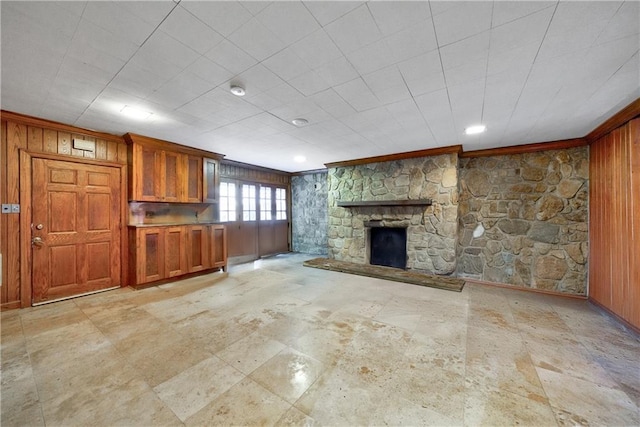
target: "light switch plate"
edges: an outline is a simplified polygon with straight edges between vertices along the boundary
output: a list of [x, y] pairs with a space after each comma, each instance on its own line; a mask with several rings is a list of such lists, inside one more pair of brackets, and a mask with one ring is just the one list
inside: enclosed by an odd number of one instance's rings
[[11, 211], [11, 205], [9, 204], [2, 204], [1, 207], [1, 213], [5, 214], [6, 213], [10, 213]]
[[20, 205], [18, 204], [11, 204], [11, 213], [20, 213]]

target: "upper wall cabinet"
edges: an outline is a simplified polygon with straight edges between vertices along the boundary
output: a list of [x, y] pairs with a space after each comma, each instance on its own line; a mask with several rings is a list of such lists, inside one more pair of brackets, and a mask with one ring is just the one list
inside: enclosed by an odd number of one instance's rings
[[129, 160], [128, 166], [129, 174], [129, 200], [134, 201], [159, 202], [212, 203], [217, 201], [217, 190], [219, 171], [218, 165], [222, 155], [199, 150], [164, 141], [128, 133], [124, 136], [128, 144]]

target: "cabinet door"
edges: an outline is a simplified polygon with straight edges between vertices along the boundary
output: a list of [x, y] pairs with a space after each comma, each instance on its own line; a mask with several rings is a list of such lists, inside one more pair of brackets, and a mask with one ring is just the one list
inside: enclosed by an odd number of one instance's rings
[[165, 263], [165, 277], [173, 277], [188, 273], [187, 272], [186, 228], [182, 226], [177, 226], [175, 227], [169, 227], [164, 229], [165, 253], [164, 259]]
[[198, 203], [202, 202], [203, 182], [203, 160], [201, 157], [188, 155], [189, 156], [185, 156], [186, 164], [186, 171], [185, 176], [186, 180], [185, 185], [185, 201]]
[[168, 151], [162, 151], [162, 172], [161, 181], [162, 200], [168, 202], [178, 202], [183, 201], [184, 161], [184, 155]]
[[214, 268], [221, 268], [226, 272], [227, 262], [227, 242], [226, 227], [223, 225], [211, 225], [209, 228], [209, 243], [208, 247], [209, 251], [209, 267]]
[[207, 268], [208, 260], [208, 250], [207, 226], [194, 226], [185, 226], [188, 231], [187, 248], [187, 254], [188, 272], [195, 272], [203, 270]]
[[161, 228], [148, 228], [138, 229], [138, 246], [137, 283], [145, 283], [163, 279], [165, 277], [164, 252], [164, 230]]
[[136, 144], [133, 150], [133, 172], [132, 183], [133, 187], [132, 196], [133, 200], [142, 201], [157, 201], [161, 199], [161, 151]]
[[203, 158], [203, 203], [216, 203], [218, 198], [219, 166], [218, 161], [210, 158]]

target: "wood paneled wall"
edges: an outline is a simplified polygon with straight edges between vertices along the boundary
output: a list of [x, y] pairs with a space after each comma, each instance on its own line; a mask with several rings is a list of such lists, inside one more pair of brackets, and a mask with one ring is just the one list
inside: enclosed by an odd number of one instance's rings
[[[80, 158], [112, 164], [127, 164], [127, 147], [121, 137], [82, 129], [71, 126], [9, 112], [1, 111], [0, 116], [1, 129], [0, 166], [0, 203], [20, 204], [20, 150], [25, 150], [33, 154], [42, 153], [66, 156], [70, 158]], [[0, 302], [2, 308], [13, 308], [20, 307], [21, 298], [20, 255], [21, 233], [20, 218], [22, 214], [0, 214], [0, 251], [2, 255], [2, 285], [0, 289]], [[73, 144], [74, 137], [95, 142], [95, 152], [74, 149]], [[126, 187], [122, 190], [126, 193]]]
[[590, 248], [589, 297], [640, 330], [640, 118], [636, 118], [594, 141], [590, 148]]
[[275, 170], [228, 160], [221, 160], [220, 173], [221, 178], [231, 179], [245, 181], [268, 184], [273, 184], [286, 186], [290, 185], [291, 179], [291, 173]]

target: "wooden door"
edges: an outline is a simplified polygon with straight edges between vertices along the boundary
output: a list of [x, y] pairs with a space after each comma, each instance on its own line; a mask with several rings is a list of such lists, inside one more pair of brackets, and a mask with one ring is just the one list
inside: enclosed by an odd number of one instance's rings
[[167, 151], [162, 151], [162, 170], [161, 181], [162, 200], [168, 202], [180, 202], [184, 200], [183, 190], [184, 184], [184, 156], [178, 153]]
[[32, 260], [33, 304], [39, 303], [120, 286], [121, 282], [120, 243], [120, 168], [115, 168], [62, 161], [33, 158], [32, 163]]
[[219, 174], [218, 161], [210, 158], [203, 158], [203, 203], [213, 203], [217, 202], [218, 196], [218, 180]]
[[164, 277], [174, 277], [188, 273], [187, 272], [186, 227], [182, 226], [166, 227], [164, 233], [165, 249], [164, 253], [165, 267], [165, 273]]
[[197, 272], [206, 269], [208, 265], [208, 253], [207, 249], [208, 241], [207, 235], [209, 227], [200, 225], [188, 226], [187, 251], [188, 272]]
[[131, 166], [136, 165], [131, 176], [132, 194], [130, 194], [131, 199], [138, 201], [157, 201], [161, 200], [161, 152], [155, 149], [136, 144], [133, 147], [133, 161]]
[[263, 185], [262, 184], [260, 189], [259, 244], [259, 256], [266, 256], [289, 251], [289, 228], [288, 215], [287, 192], [285, 188]]
[[208, 238], [209, 237], [208, 249], [209, 253], [209, 263], [208, 267], [213, 268], [221, 268], [226, 271], [227, 257], [227, 244], [226, 227], [223, 225], [211, 225], [209, 228]]
[[185, 166], [186, 170], [185, 175], [186, 179], [185, 186], [185, 202], [199, 203], [202, 202], [203, 194], [203, 161], [202, 157], [187, 155], [185, 158]]
[[147, 228], [141, 228], [137, 229], [138, 239], [137, 247], [139, 248], [137, 264], [137, 283], [146, 283], [159, 280], [165, 278], [165, 246], [164, 229], [157, 227], [151, 227]]

